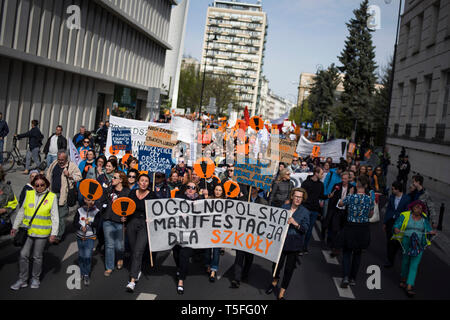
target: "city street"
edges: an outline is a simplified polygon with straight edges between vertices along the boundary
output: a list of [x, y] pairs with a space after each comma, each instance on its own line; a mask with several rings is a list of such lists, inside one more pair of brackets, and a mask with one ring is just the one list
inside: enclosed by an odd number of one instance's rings
[[[71, 266], [77, 265], [77, 250], [76, 239], [71, 225], [67, 225], [67, 238], [59, 246], [49, 245], [44, 255], [44, 269], [39, 290], [26, 288], [16, 292], [8, 287], [17, 280], [19, 249], [11, 244], [7, 237], [3, 237], [0, 248], [0, 299], [45, 299], [68, 300], [78, 299], [153, 300], [276, 300], [275, 295], [266, 296], [265, 291], [270, 284], [272, 263], [261, 258], [255, 257], [248, 281], [242, 283], [239, 289], [230, 288], [234, 258], [234, 251], [228, 249], [220, 260], [218, 278], [215, 283], [209, 283], [202, 262], [198, 262], [198, 255], [193, 258], [185, 285], [185, 295], [176, 294], [175, 265], [171, 251], [158, 253], [154, 268], [150, 267], [148, 253], [145, 258], [143, 275], [133, 294], [128, 293], [125, 289], [128, 279], [127, 263], [123, 269], [115, 272], [107, 279], [104, 275], [104, 261], [102, 255], [94, 255], [90, 287], [84, 287], [82, 282], [79, 289], [73, 288], [75, 283]], [[321, 244], [319, 240], [320, 228], [317, 222], [311, 243], [310, 254], [300, 257], [301, 265], [296, 269], [285, 299], [294, 300], [374, 300], [409, 299], [402, 289], [398, 288], [400, 268], [400, 256], [397, 260], [395, 267], [390, 269], [384, 269], [385, 239], [380, 222], [371, 225], [371, 244], [368, 250], [364, 252], [356, 286], [343, 289], [339, 287], [342, 270], [342, 260], [329, 257], [328, 252], [321, 249]], [[434, 248], [426, 250], [419, 268], [416, 284], [416, 299], [450, 299], [450, 292], [445, 284], [450, 283], [449, 265], [442, 258], [442, 252]], [[379, 266], [381, 276], [380, 289], [368, 289], [366, 281], [374, 272], [367, 273], [368, 266]], [[25, 176], [18, 173], [7, 175], [7, 180], [13, 181], [14, 192], [20, 192], [20, 181], [25, 182]]]

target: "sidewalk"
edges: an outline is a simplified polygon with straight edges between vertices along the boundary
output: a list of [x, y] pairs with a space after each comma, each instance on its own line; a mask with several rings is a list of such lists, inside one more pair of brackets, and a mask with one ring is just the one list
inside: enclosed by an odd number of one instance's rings
[[[428, 188], [425, 180], [424, 186], [429, 192], [434, 203], [435, 209], [439, 216], [441, 204], [443, 203], [445, 207], [443, 222], [442, 227], [442, 231], [438, 231], [438, 233], [435, 237], [430, 248], [431, 251], [436, 254], [439, 258], [445, 262], [450, 266], [450, 197], [441, 193], [437, 190], [435, 190]], [[390, 165], [388, 170], [387, 181], [389, 188], [395, 179], [399, 170], [394, 166]], [[408, 185], [410, 185], [413, 174], [409, 175]]]

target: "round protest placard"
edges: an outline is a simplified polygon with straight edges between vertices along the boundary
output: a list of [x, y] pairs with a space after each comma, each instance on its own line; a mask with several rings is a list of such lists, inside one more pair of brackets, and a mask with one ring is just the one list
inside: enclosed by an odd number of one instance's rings
[[202, 178], [208, 179], [212, 177], [214, 173], [215, 169], [215, 165], [213, 161], [212, 160], [208, 158], [203, 157], [199, 159], [198, 159], [194, 165], [194, 170], [199, 177]]
[[112, 209], [115, 214], [119, 216], [123, 217], [131, 215], [135, 212], [136, 208], [136, 204], [135, 203], [132, 199], [126, 197], [122, 197], [117, 199], [112, 203]]
[[95, 200], [93, 201], [100, 199], [103, 194], [103, 190], [100, 184], [96, 180], [90, 179], [86, 179], [81, 182], [79, 188], [81, 194], [86, 198], [90, 200]]
[[228, 198], [235, 198], [239, 195], [240, 191], [240, 189], [239, 184], [231, 180], [229, 180], [224, 183], [224, 190], [227, 197]]
[[250, 119], [250, 127], [254, 130], [258, 132], [259, 130], [263, 129], [264, 125], [264, 122], [262, 118], [258, 116], [255, 116]]

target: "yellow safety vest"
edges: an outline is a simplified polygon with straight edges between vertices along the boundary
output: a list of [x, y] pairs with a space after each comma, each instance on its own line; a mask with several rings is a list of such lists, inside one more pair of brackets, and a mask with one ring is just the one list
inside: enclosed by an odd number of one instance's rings
[[9, 209], [15, 210], [17, 208], [18, 202], [16, 197], [14, 195], [14, 200], [8, 202], [6, 206], [6, 208], [11, 208]]
[[[392, 240], [397, 240], [401, 242], [403, 238], [404, 232], [405, 231], [409, 221], [411, 215], [411, 211], [404, 211], [406, 212], [402, 212], [400, 216], [404, 216], [404, 219], [399, 233], [397, 234], [394, 233], [391, 239]], [[431, 242], [426, 238], [427, 245], [431, 245]], [[427, 215], [424, 213], [422, 213], [422, 216], [427, 219]]]
[[[52, 224], [51, 217], [51, 211], [54, 200], [56, 195], [50, 191], [33, 219], [31, 227], [28, 230], [28, 236], [34, 236], [43, 237], [51, 235]], [[29, 191], [27, 191], [25, 200], [23, 205], [24, 207], [24, 214], [25, 216], [23, 222], [24, 225], [29, 226], [29, 223], [35, 212], [36, 208], [36, 193], [33, 189]]]

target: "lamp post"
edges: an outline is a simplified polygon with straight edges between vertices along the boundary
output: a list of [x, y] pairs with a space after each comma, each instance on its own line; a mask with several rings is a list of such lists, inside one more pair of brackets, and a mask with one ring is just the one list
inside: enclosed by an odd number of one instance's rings
[[[209, 31], [207, 34], [206, 49], [204, 67], [202, 84], [200, 101], [199, 112], [200, 118], [202, 114], [202, 111], [203, 97], [205, 84], [206, 72], [206, 65], [209, 48], [209, 45], [210, 41], [209, 37], [211, 33]], [[217, 36], [215, 33], [213, 41], [217, 41]]]
[[396, 62], [396, 57], [398, 44], [399, 26], [400, 21], [401, 13], [402, 0], [399, 1], [398, 18], [397, 23], [396, 36], [394, 50], [391, 75], [390, 76], [389, 100], [388, 108], [387, 108], [385, 125], [384, 138], [384, 148], [386, 148], [387, 138], [387, 131], [389, 123], [389, 119], [391, 106], [392, 97], [394, 81], [394, 77]]

